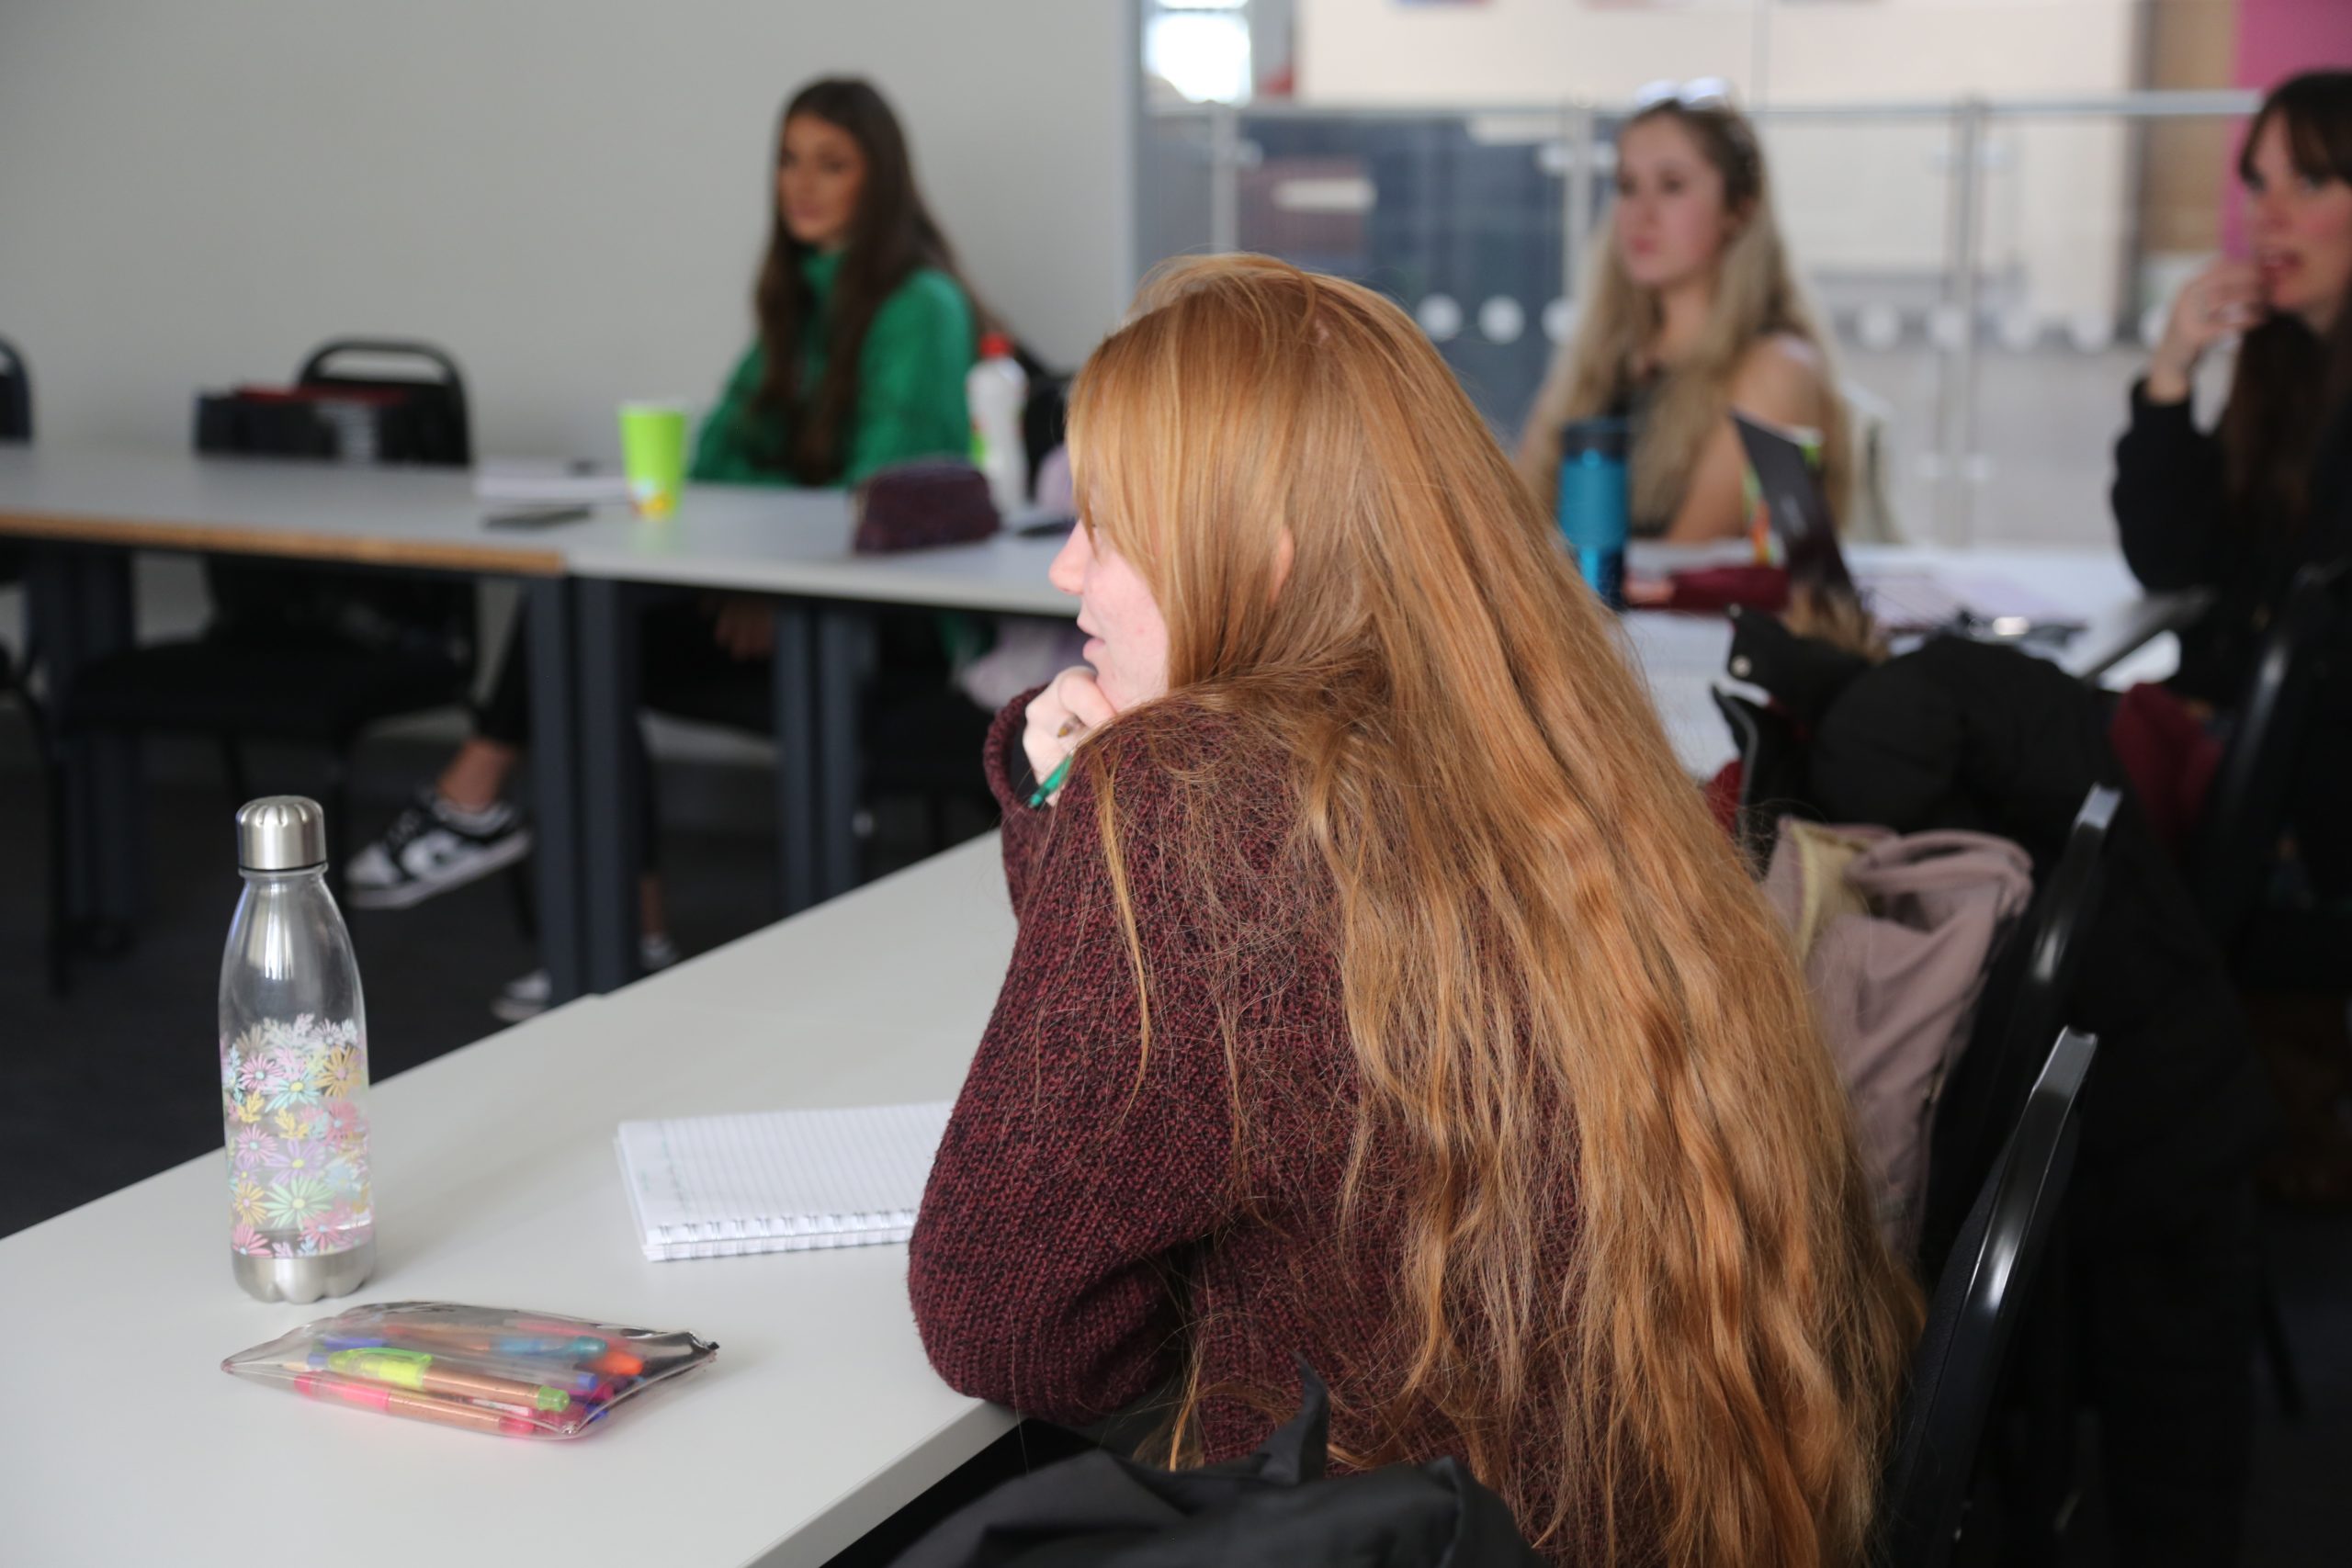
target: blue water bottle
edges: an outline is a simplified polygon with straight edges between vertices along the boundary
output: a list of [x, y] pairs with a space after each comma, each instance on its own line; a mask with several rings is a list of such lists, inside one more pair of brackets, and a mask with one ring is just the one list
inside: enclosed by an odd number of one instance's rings
[[1577, 570], [1602, 602], [1612, 609], [1623, 609], [1623, 562], [1629, 529], [1627, 475], [1629, 424], [1623, 418], [1598, 417], [1571, 422], [1563, 427], [1557, 502], [1557, 520]]

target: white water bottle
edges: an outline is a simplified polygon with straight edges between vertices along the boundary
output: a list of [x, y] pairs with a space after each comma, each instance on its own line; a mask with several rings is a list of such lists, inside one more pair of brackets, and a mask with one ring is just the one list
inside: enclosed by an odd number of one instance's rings
[[237, 815], [240, 871], [245, 884], [226, 944], [219, 995], [220, 1065], [230, 1208], [232, 1271], [242, 1288], [260, 1300], [302, 1303], [348, 1293], [365, 1281], [375, 1263], [364, 1008], [357, 968], [346, 927], [327, 886], [323, 812], [308, 797], [282, 795], [251, 801]]
[[1022, 428], [1027, 393], [1026, 374], [1013, 355], [1012, 342], [1004, 333], [989, 333], [981, 338], [978, 359], [967, 373], [967, 393], [973, 431], [973, 458], [987, 480], [999, 513], [1009, 515], [1022, 507], [1027, 499], [1026, 451]]

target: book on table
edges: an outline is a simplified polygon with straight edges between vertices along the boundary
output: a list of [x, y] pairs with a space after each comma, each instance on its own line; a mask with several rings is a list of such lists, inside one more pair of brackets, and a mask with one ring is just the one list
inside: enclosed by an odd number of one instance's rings
[[842, 1109], [788, 1111], [623, 1122], [616, 1140], [623, 1177], [645, 1255], [651, 1261], [897, 1243], [907, 1240], [951, 1107], [943, 1102]]

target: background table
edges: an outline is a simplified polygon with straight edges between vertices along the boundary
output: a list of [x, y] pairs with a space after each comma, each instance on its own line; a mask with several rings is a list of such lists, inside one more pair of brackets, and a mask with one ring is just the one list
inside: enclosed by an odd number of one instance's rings
[[[1011, 1427], [1010, 1413], [954, 1394], [927, 1367], [907, 1303], [903, 1246], [662, 1264], [641, 1258], [613, 1147], [616, 1124], [628, 1118], [952, 1098], [1002, 980], [1013, 932], [992, 835], [613, 996], [582, 1000], [391, 1080], [371, 1100], [381, 1247], [376, 1277], [347, 1301], [298, 1307], [252, 1303], [230, 1280], [223, 1163], [209, 1155], [0, 1242], [0, 1341], [13, 1349], [0, 1437], [0, 1558], [49, 1568], [150, 1562], [243, 1568], [292, 1556], [355, 1568], [519, 1563], [734, 1565], [821, 1562]], [[220, 1372], [220, 1359], [345, 1304], [439, 1298], [696, 1331], [722, 1345], [715, 1364], [649, 1396], [594, 1436], [569, 1443], [496, 1439], [320, 1404]]]
[[[242, 555], [380, 569], [512, 579], [523, 589], [533, 642], [531, 714], [543, 763], [533, 770], [539, 939], [557, 998], [577, 994], [581, 979], [580, 853], [573, 754], [575, 653], [564, 555], [543, 536], [487, 529], [468, 470], [350, 466], [296, 459], [198, 458], [184, 452], [0, 446], [0, 535], [29, 539], [36, 547], [27, 626], [57, 686], [69, 693], [75, 666], [130, 643], [136, 635], [129, 557], [136, 549]], [[143, 901], [145, 870], [138, 848], [145, 810], [135, 739], [107, 736], [69, 742], [66, 761], [74, 820], [51, 828], [68, 866], [71, 899], [88, 912], [128, 923]]]
[[[530, 593], [540, 916], [556, 996], [621, 987], [637, 972], [638, 879], [644, 859], [628, 737], [638, 713], [637, 606], [646, 591], [664, 587], [763, 595], [775, 604], [772, 725], [776, 741], [777, 880], [787, 914], [855, 884], [860, 773], [857, 692], [874, 607], [928, 608], [1071, 619], [1077, 604], [1046, 580], [1061, 538], [1002, 535], [981, 544], [887, 556], [855, 555], [849, 498], [842, 491], [690, 485], [675, 517], [647, 524], [608, 506], [584, 521], [523, 534], [489, 529], [466, 473], [254, 459], [200, 459], [186, 453], [0, 452], [0, 531], [102, 549], [92, 579], [43, 600], [42, 631], [71, 663], [130, 635], [120, 552], [132, 547], [242, 552], [518, 577]], [[1849, 551], [1858, 572], [1903, 566], [2007, 579], [2090, 624], [2092, 630], [2057, 651], [2059, 661], [2085, 675], [2185, 616], [2194, 599], [2143, 600], [2117, 553], [2073, 550], [1945, 551], [1879, 545]], [[1730, 628], [1722, 620], [1632, 614], [1623, 626], [1685, 769], [1704, 777], [1734, 752], [1710, 694], [1723, 675]], [[89, 816], [136, 816], [122, 749], [116, 748]]]

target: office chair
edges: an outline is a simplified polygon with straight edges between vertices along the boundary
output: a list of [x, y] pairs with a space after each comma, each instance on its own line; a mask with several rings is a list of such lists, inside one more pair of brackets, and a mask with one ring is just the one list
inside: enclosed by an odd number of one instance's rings
[[[386, 718], [459, 704], [470, 691], [475, 667], [474, 586], [434, 578], [216, 558], [206, 562], [214, 614], [198, 637], [119, 650], [74, 671], [56, 696], [51, 726], [58, 739], [94, 734], [180, 733], [216, 739], [233, 795], [251, 795], [242, 746], [254, 739], [289, 742], [323, 751], [329, 769], [323, 790], [332, 861], [338, 878], [347, 860], [349, 760], [360, 733]], [[449, 355], [427, 344], [347, 338], [326, 344], [306, 359], [298, 376], [305, 388], [353, 389], [389, 399], [378, 422], [378, 459], [462, 467], [472, 457], [462, 376]], [[218, 413], [198, 413], [198, 451], [285, 453], [283, 427], [265, 432]], [[422, 361], [430, 374], [413, 379], [337, 374], [333, 362], [355, 354]], [[51, 886], [52, 948], [68, 955], [85, 943], [66, 908], [61, 881]], [[62, 768], [52, 761], [49, 790], [57, 809], [65, 805]], [[61, 991], [69, 976], [62, 963], [52, 968], [52, 986]]]
[[2067, 1029], [2059, 1033], [2001, 1150], [1961, 1226], [1931, 1299], [1928, 1322], [1915, 1354], [1893, 1451], [1885, 1474], [1875, 1560], [1883, 1568], [1944, 1568], [1967, 1523], [1969, 1489], [2021, 1307], [2029, 1296], [2061, 1207], [2078, 1141], [2077, 1098], [2096, 1051], [2096, 1039]]

